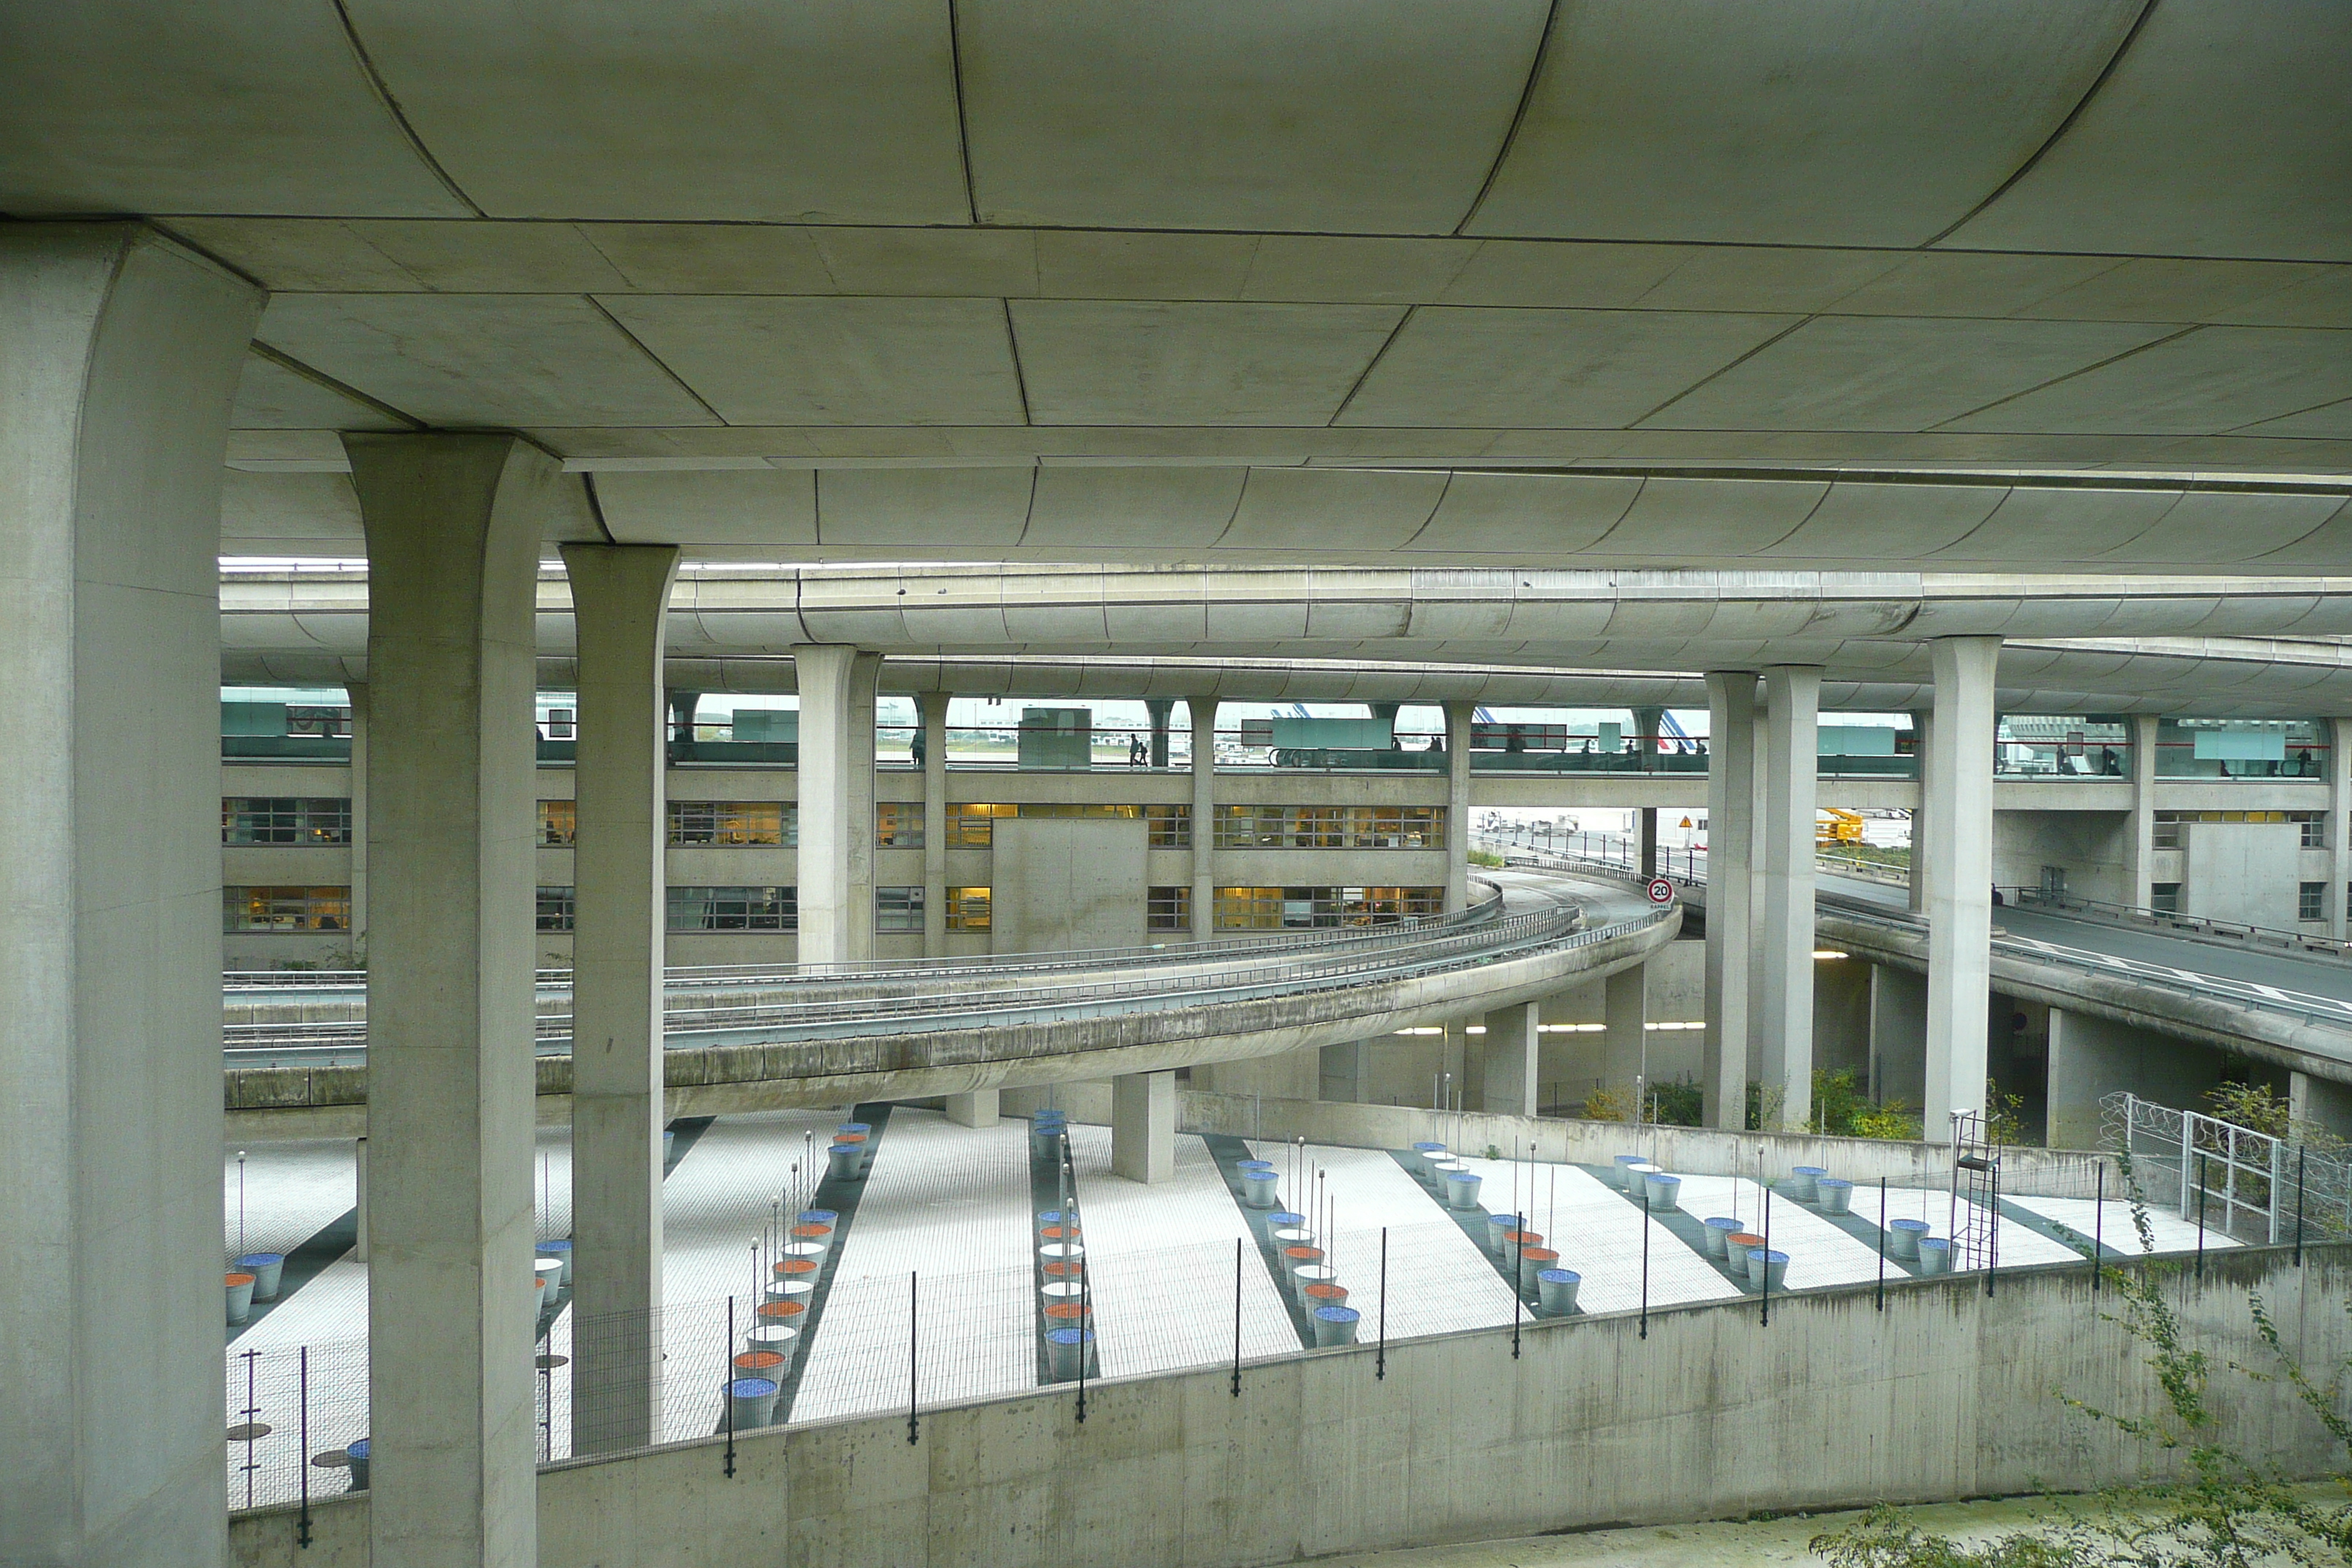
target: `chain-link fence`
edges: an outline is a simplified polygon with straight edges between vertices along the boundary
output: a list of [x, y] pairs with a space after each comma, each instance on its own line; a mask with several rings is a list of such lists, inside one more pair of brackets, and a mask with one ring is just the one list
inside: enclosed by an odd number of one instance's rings
[[2138, 1186], [2150, 1202], [2245, 1243], [2277, 1245], [2307, 1237], [2335, 1239], [2352, 1235], [2352, 1168], [2340, 1156], [2195, 1111], [2169, 1107], [2118, 1091], [2102, 1100], [2103, 1138], [2108, 1147], [2128, 1154]]

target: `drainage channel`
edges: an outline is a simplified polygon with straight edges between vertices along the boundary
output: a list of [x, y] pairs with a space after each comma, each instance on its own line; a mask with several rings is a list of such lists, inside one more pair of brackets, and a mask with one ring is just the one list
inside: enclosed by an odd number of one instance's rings
[[[786, 1425], [803, 1373], [809, 1363], [831, 1287], [836, 1277], [845, 1238], [856, 1218], [868, 1173], [886, 1133], [892, 1108], [888, 1101], [858, 1104], [850, 1120], [866, 1125], [866, 1156], [855, 1175], [845, 1178], [828, 1173], [814, 1190], [810, 1208], [834, 1213], [833, 1233], [801, 1321], [799, 1349], [782, 1375], [772, 1426]], [[724, 1430], [726, 1418], [722, 1415], [719, 1430]], [[679, 1143], [688, 1142], [682, 1133]]]
[[[1585, 1315], [1581, 1305], [1571, 1305], [1564, 1312], [1546, 1313], [1539, 1309], [1539, 1291], [1528, 1287], [1515, 1266], [1516, 1258], [1510, 1247], [1499, 1242], [1492, 1220], [1495, 1213], [1479, 1205], [1466, 1209], [1454, 1208], [1441, 1191], [1432, 1194], [1435, 1206], [1462, 1229], [1534, 1319]], [[1391, 1150], [1389, 1155], [1424, 1191], [1430, 1190], [1414, 1153]], [[1520, 1228], [1525, 1231], [1525, 1215], [1520, 1216]], [[1546, 1268], [1565, 1266], [1549, 1261]]]
[[1243, 1215], [1302, 1348], [1315, 1348], [1314, 1328], [1294, 1287], [1283, 1259], [1282, 1244], [1273, 1234], [1276, 1228], [1304, 1226], [1304, 1216], [1278, 1206], [1286, 1199], [1278, 1196], [1276, 1207], [1263, 1210], [1251, 1207], [1247, 1201], [1247, 1185], [1240, 1163], [1252, 1158], [1247, 1143], [1237, 1136], [1202, 1134], [1230, 1194]]
[[1073, 1260], [1048, 1257], [1047, 1247], [1072, 1242], [1083, 1247], [1083, 1224], [1076, 1175], [1066, 1135], [1040, 1135], [1033, 1123], [1028, 1136], [1032, 1225], [1030, 1228], [1037, 1384], [1078, 1381], [1075, 1365], [1062, 1377], [1055, 1373], [1048, 1332], [1076, 1328], [1095, 1331], [1096, 1339], [1085, 1342], [1087, 1378], [1099, 1377], [1099, 1331], [1094, 1320], [1084, 1252]]

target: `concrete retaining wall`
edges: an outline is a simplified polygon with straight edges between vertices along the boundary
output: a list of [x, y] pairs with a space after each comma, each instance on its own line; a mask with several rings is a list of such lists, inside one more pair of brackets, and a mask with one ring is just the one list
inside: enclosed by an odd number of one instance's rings
[[[2149, 1472], [2160, 1457], [2064, 1411], [2053, 1389], [2120, 1414], [2152, 1414], [2158, 1395], [2136, 1343], [2099, 1315], [2080, 1268], [2004, 1274], [1994, 1299], [1971, 1277], [1893, 1286], [1880, 1314], [1867, 1288], [1776, 1300], [1768, 1329], [1750, 1302], [1653, 1313], [1644, 1337], [1632, 1314], [1529, 1326], [1517, 1360], [1508, 1328], [1392, 1345], [1381, 1380], [1370, 1345], [1248, 1368], [1237, 1399], [1223, 1368], [1090, 1386], [1083, 1426], [1070, 1391], [1021, 1395], [926, 1415], [914, 1445], [903, 1414], [740, 1438], [732, 1479], [716, 1441], [543, 1473], [539, 1486], [540, 1561], [546, 1568], [628, 1568], [680, 1563], [1244, 1567], [1318, 1555], [1585, 1528], [2017, 1493], [2038, 1486], [2077, 1490]], [[2221, 1363], [2268, 1363], [2247, 1319], [2247, 1291], [2258, 1289], [2306, 1367], [2322, 1370], [2352, 1348], [2343, 1301], [2352, 1279], [2352, 1245], [2312, 1249], [2302, 1271], [2280, 1250], [2210, 1260], [2204, 1280], [2178, 1282], [2185, 1336]], [[2341, 1469], [2344, 1457], [2283, 1386], [2221, 1373], [2213, 1400], [2222, 1439], [2300, 1476]], [[233, 1561], [257, 1568], [364, 1568], [365, 1502], [320, 1507], [311, 1548], [296, 1548], [291, 1510], [234, 1520]]]
[[[1283, 1139], [1303, 1135], [1315, 1143], [1402, 1150], [1418, 1141], [1433, 1140], [1478, 1154], [1488, 1147], [1525, 1152], [1532, 1142], [1538, 1159], [1608, 1166], [1619, 1153], [1639, 1152], [1677, 1173], [1755, 1176], [1759, 1166], [1776, 1180], [1797, 1165], [1816, 1165], [1855, 1182], [1945, 1187], [1952, 1176], [1950, 1146], [1863, 1138], [1719, 1131], [1609, 1121], [1435, 1112], [1425, 1109], [1258, 1098], [1185, 1090], [1179, 1099], [1180, 1131]], [[2107, 1190], [2121, 1196], [2124, 1186], [2108, 1155], [2013, 1146], [2001, 1152], [2002, 1190], [2021, 1195], [2090, 1195], [2099, 1164], [2108, 1165]]]

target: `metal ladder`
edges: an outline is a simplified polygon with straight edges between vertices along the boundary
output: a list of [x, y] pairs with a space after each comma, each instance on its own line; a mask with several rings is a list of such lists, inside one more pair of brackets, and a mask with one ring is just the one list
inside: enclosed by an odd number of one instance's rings
[[1999, 1147], [1989, 1141], [1983, 1117], [1976, 1111], [1952, 1112], [1954, 1157], [1951, 1211], [1948, 1234], [1951, 1244], [1951, 1267], [1956, 1270], [1987, 1269], [1998, 1266]]

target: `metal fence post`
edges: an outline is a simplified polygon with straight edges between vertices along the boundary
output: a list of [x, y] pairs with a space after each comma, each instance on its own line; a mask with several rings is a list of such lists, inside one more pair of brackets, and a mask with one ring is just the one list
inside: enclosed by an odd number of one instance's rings
[[2096, 1168], [2096, 1198], [2095, 1204], [2095, 1228], [2092, 1263], [2091, 1293], [2095, 1297], [2100, 1292], [2104, 1261], [2104, 1182], [2105, 1169], [2103, 1161]]
[[2205, 1237], [2206, 1156], [2201, 1152], [2198, 1157], [2198, 1172], [2196, 1188], [2197, 1246], [2195, 1269], [2196, 1278], [2201, 1280], [2204, 1271]]
[[1234, 1247], [1234, 1335], [1231, 1390], [1233, 1397], [1239, 1398], [1241, 1391], [1242, 1330], [1243, 1302], [1243, 1239], [1236, 1237]]
[[298, 1347], [299, 1459], [299, 1510], [298, 1516], [298, 1546], [306, 1549], [311, 1544], [311, 1533], [308, 1471], [310, 1467], [308, 1434], [308, 1378], [307, 1373], [308, 1346]]
[[1763, 1186], [1762, 1202], [1762, 1231], [1764, 1241], [1764, 1263], [1762, 1273], [1760, 1326], [1769, 1328], [1769, 1288], [1771, 1280], [1770, 1230], [1770, 1206], [1771, 1186], [1768, 1184]]
[[1637, 1211], [1637, 1222], [1640, 1226], [1642, 1239], [1642, 1263], [1639, 1337], [1645, 1342], [1647, 1335], [1647, 1300], [1649, 1282], [1649, 1236], [1645, 1211]]
[[1381, 1230], [1381, 1241], [1380, 1268], [1380, 1300], [1378, 1335], [1378, 1350], [1376, 1353], [1376, 1380], [1385, 1380], [1385, 1334], [1386, 1267], [1388, 1248], [1388, 1228], [1384, 1226]]
[[2307, 1157], [2307, 1145], [2299, 1145], [2297, 1166], [2297, 1195], [2295, 1223], [2294, 1259], [2297, 1268], [2303, 1266], [2305, 1191]]
[[909, 1288], [909, 1391], [908, 1441], [911, 1446], [919, 1441], [919, 1418], [917, 1413], [917, 1371], [918, 1367], [917, 1341], [919, 1327], [918, 1302], [919, 1273], [910, 1270]]
[[735, 1458], [732, 1379], [732, 1348], [735, 1342], [734, 1299], [730, 1294], [726, 1305], [726, 1328], [721, 1357], [722, 1394], [725, 1414], [725, 1443], [723, 1474], [730, 1479], [735, 1474]]
[[1881, 1207], [1877, 1238], [1877, 1271], [1875, 1310], [1884, 1312], [1885, 1299], [1885, 1241], [1887, 1220], [1887, 1178], [1881, 1176]]

